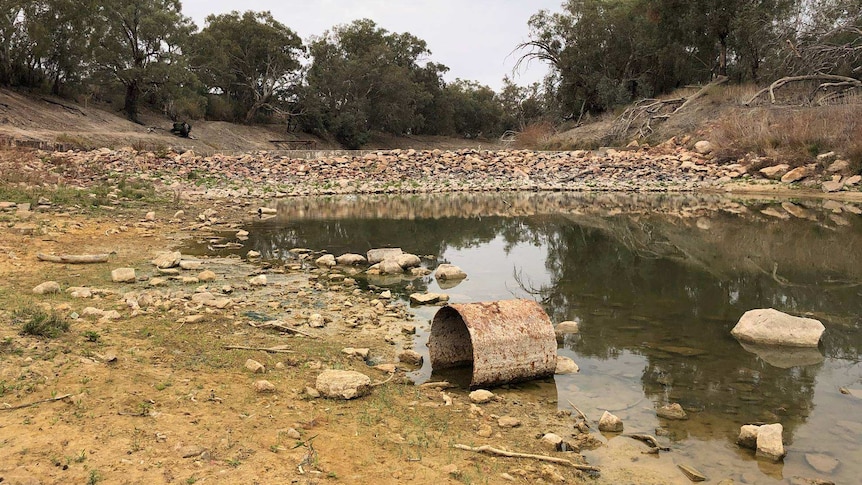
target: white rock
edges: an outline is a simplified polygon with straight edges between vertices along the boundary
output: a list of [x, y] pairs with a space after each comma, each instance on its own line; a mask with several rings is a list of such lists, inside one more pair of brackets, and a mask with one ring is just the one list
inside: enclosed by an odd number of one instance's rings
[[759, 173], [765, 177], [771, 179], [779, 179], [787, 173], [790, 169], [789, 165], [785, 164], [780, 164], [774, 166], [766, 167], [759, 170]]
[[310, 315], [308, 321], [308, 325], [313, 328], [322, 328], [325, 326], [326, 322], [325, 318], [321, 315], [316, 313]]
[[180, 260], [180, 268], [187, 270], [196, 270], [202, 268], [202, 262], [195, 260]]
[[415, 255], [407, 253], [404, 253], [395, 258], [395, 259], [400, 266], [405, 270], [410, 268], [419, 266], [422, 263], [419, 257]]
[[326, 370], [319, 375], [316, 381], [316, 389], [323, 397], [348, 400], [361, 397], [367, 395], [371, 390], [371, 379], [367, 376], [361, 373], [353, 371], [335, 370]]
[[149, 212], [147, 212], [145, 216], [145, 220], [150, 221], [154, 221], [156, 217], [154, 210]]
[[387, 259], [394, 259], [404, 253], [400, 248], [380, 248], [378, 249], [372, 249], [367, 252], [367, 260], [369, 264], [376, 264], [383, 261]]
[[472, 403], [481, 404], [487, 403], [494, 399], [495, 395], [491, 392], [487, 390], [482, 389], [478, 389], [469, 393], [469, 397]]
[[713, 151], [713, 147], [710, 141], [702, 140], [695, 143], [694, 148], [697, 153], [702, 154], [708, 154]]
[[361, 255], [351, 253], [347, 253], [335, 258], [338, 265], [348, 266], [353, 265], [359, 265], [367, 263], [367, 258]]
[[216, 273], [210, 270], [205, 270], [201, 272], [200, 272], [197, 277], [199, 281], [203, 282], [207, 282], [214, 281], [217, 277]]
[[387, 259], [379, 263], [378, 268], [381, 274], [400, 274], [404, 272], [404, 268], [394, 259]]
[[541, 437], [541, 441], [543, 446], [550, 451], [554, 451], [559, 450], [563, 442], [563, 438], [556, 434], [552, 433], [547, 433]]
[[773, 461], [779, 461], [786, 455], [782, 439], [783, 427], [780, 423], [766, 425], [760, 426], [757, 436], [757, 448], [756, 455]]
[[513, 428], [521, 426], [522, 424], [521, 420], [515, 417], [509, 416], [503, 416], [498, 419], [498, 426], [504, 428]]
[[622, 432], [624, 427], [621, 419], [607, 411], [602, 414], [598, 426], [600, 431], [607, 432], [615, 432], [617, 433]]
[[657, 414], [659, 417], [671, 420], [683, 420], [688, 419], [687, 415], [680, 405], [677, 403], [672, 403], [662, 407], [657, 410]]
[[266, 380], [258, 380], [253, 383], [254, 390], [259, 393], [271, 393], [276, 391], [276, 387], [270, 382]]
[[245, 363], [245, 368], [250, 371], [254, 373], [263, 373], [266, 371], [265, 366], [261, 363], [252, 359], [248, 359]]
[[76, 298], [90, 298], [93, 294], [91, 289], [86, 287], [69, 287], [66, 291], [71, 297]]
[[47, 281], [38, 285], [32, 289], [32, 293], [39, 295], [59, 293], [61, 290], [60, 286], [57, 282], [53, 281]]
[[182, 256], [180, 252], [162, 252], [157, 254], [157, 256], [151, 261], [155, 266], [160, 269], [164, 269], [173, 268], [179, 266]]
[[266, 286], [267, 284], [267, 279], [266, 275], [258, 275], [248, 280], [248, 283], [253, 286]]
[[249, 250], [247, 254], [247, 259], [256, 259], [261, 257], [261, 253], [257, 251], [253, 250]]
[[556, 363], [555, 374], [560, 375], [575, 373], [579, 372], [579, 368], [575, 362], [570, 358], [565, 356], [557, 355], [556, 359]]
[[134, 268], [117, 268], [112, 271], [111, 276], [113, 282], [123, 283], [132, 282], [136, 282], [136, 274]]
[[737, 444], [742, 447], [752, 449], [757, 449], [757, 436], [760, 426], [754, 425], [744, 425], [741, 426], [739, 435], [737, 439]]
[[467, 274], [457, 266], [449, 264], [440, 264], [437, 268], [434, 274], [435, 278], [439, 280], [457, 280], [466, 278]]
[[449, 300], [449, 295], [437, 293], [412, 293], [409, 297], [411, 303], [417, 305], [426, 305], [444, 302]]
[[563, 337], [568, 334], [575, 334], [579, 333], [579, 326], [578, 322], [574, 321], [565, 321], [559, 323], [555, 328], [555, 333], [558, 339]]
[[795, 317], [773, 309], [755, 309], [745, 313], [731, 332], [734, 337], [741, 341], [767, 345], [779, 345], [799, 347], [816, 347], [825, 329], [821, 322], [809, 318]]

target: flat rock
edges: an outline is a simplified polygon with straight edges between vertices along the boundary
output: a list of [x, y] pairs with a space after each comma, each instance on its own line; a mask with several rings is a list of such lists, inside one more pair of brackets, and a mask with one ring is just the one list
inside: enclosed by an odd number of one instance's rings
[[815, 453], [805, 453], [805, 459], [808, 464], [817, 471], [824, 474], [832, 474], [838, 467], [840, 463], [837, 459], [825, 454]]
[[467, 274], [457, 266], [449, 264], [440, 264], [434, 273], [435, 278], [439, 280], [460, 280], [466, 278]]
[[844, 188], [845, 182], [840, 180], [835, 181], [826, 181], [821, 184], [821, 188], [824, 193], [829, 193], [841, 191]]
[[316, 382], [316, 389], [323, 397], [348, 400], [366, 396], [371, 390], [371, 379], [367, 376], [361, 373], [353, 371], [335, 370], [326, 370], [319, 375]]
[[562, 338], [566, 335], [571, 334], [579, 334], [579, 326], [578, 322], [574, 321], [564, 321], [557, 324], [554, 330], [556, 335], [558, 339]]
[[376, 264], [381, 262], [387, 259], [394, 259], [403, 254], [402, 248], [379, 248], [377, 249], [372, 249], [367, 252], [367, 260], [369, 264]]
[[335, 256], [331, 254], [326, 254], [314, 260], [317, 266], [329, 267], [333, 267], [337, 264]]
[[614, 415], [607, 411], [605, 411], [600, 418], [598, 427], [600, 431], [607, 432], [612, 432], [617, 433], [622, 432], [624, 428], [622, 420], [618, 417]]
[[38, 285], [32, 289], [32, 293], [39, 295], [51, 294], [60, 293], [61, 289], [59, 284], [54, 281], [47, 281]]
[[364, 360], [368, 358], [371, 349], [365, 348], [356, 348], [348, 347], [342, 349], [341, 352], [346, 355], [350, 357], [355, 357]]
[[665, 419], [674, 420], [683, 420], [688, 419], [687, 415], [680, 405], [677, 403], [672, 403], [667, 405], [663, 406], [657, 410], [657, 416]]
[[203, 264], [201, 261], [193, 260], [180, 260], [180, 268], [186, 270], [197, 270], [201, 268]]
[[781, 182], [786, 183], [793, 183], [801, 180], [807, 177], [810, 173], [809, 168], [802, 166], [804, 167], [798, 167], [791, 170], [784, 174], [781, 178]]
[[774, 461], [780, 461], [785, 455], [785, 450], [783, 444], [783, 427], [780, 423], [766, 425], [760, 426], [757, 436], [757, 446], [756, 457], [763, 458]]
[[361, 265], [367, 263], [367, 258], [361, 255], [357, 254], [349, 253], [339, 255], [336, 259], [337, 264], [342, 266]]
[[248, 280], [248, 283], [253, 286], [266, 286], [267, 284], [267, 279], [266, 275], [258, 275], [254, 277], [253, 277]]
[[499, 427], [506, 428], [513, 428], [521, 426], [522, 424], [521, 420], [515, 417], [511, 416], [503, 416], [498, 419], [497, 423]]
[[275, 385], [270, 382], [266, 380], [258, 380], [253, 383], [254, 390], [259, 393], [272, 393], [276, 391]]
[[745, 313], [731, 332], [734, 337], [741, 341], [764, 345], [773, 345], [799, 347], [817, 347], [825, 328], [819, 320], [792, 316], [774, 309], [755, 309]]
[[179, 266], [182, 256], [180, 252], [161, 252], [151, 261], [157, 268], [162, 269], [173, 268]]
[[772, 166], [763, 168], [759, 170], [760, 174], [767, 178], [776, 180], [782, 178], [790, 169], [789, 165], [785, 164], [780, 164]]
[[136, 282], [136, 273], [134, 268], [117, 268], [112, 271], [111, 276], [113, 282], [123, 283]]
[[470, 392], [469, 397], [472, 403], [481, 404], [487, 403], [494, 399], [495, 395], [490, 391], [482, 389], [479, 389], [474, 391]]
[[91, 289], [86, 287], [69, 287], [66, 291], [71, 297], [76, 298], [89, 298], [93, 296], [93, 293]]
[[557, 355], [556, 358], [556, 363], [555, 374], [560, 375], [575, 373], [579, 372], [579, 368], [575, 362], [570, 358], [565, 356]]
[[445, 294], [435, 293], [412, 293], [409, 297], [411, 303], [415, 305], [427, 305], [434, 304], [447, 301], [449, 300], [449, 296]]
[[261, 363], [255, 360], [251, 359], [247, 359], [245, 363], [245, 368], [253, 373], [264, 373], [266, 370], [265, 366]]

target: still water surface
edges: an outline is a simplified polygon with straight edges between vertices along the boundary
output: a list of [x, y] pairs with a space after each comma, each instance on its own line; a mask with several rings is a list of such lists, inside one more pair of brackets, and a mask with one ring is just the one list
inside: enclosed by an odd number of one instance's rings
[[[674, 445], [673, 460], [694, 465], [716, 481], [730, 477], [741, 483], [787, 483], [796, 476], [827, 479], [839, 483], [858, 483], [862, 472], [862, 399], [839, 393], [839, 388], [862, 390], [862, 217], [858, 205], [819, 201], [734, 200], [718, 196], [595, 194], [493, 194], [481, 195], [436, 195], [417, 197], [357, 197], [296, 199], [280, 202], [278, 217], [248, 227], [251, 237], [243, 251], [254, 248], [270, 258], [287, 257], [289, 248], [304, 247], [339, 254], [393, 246], [418, 255], [431, 255], [424, 263], [432, 270], [445, 261], [459, 266], [470, 276], [453, 288], [440, 288], [432, 277], [417, 280], [377, 279], [366, 283], [390, 287], [400, 298], [420, 290], [449, 293], [452, 302], [472, 302], [520, 297], [539, 300], [553, 321], [577, 320], [581, 331], [560, 344], [559, 352], [576, 360], [581, 373], [555, 378], [558, 407], [567, 408], [570, 400], [594, 420], [609, 409], [625, 421], [626, 431], [654, 434], [660, 426]], [[743, 348], [729, 333], [745, 310], [768, 307], [820, 319], [827, 328], [819, 349], [789, 353]], [[741, 424], [782, 422], [788, 455], [782, 465], [765, 464], [734, 444]], [[666, 421], [656, 417], [655, 409], [673, 401], [688, 410], [688, 421]], [[433, 308], [415, 308], [421, 325], [416, 349], [424, 350]], [[806, 454], [824, 454], [840, 462], [834, 471], [816, 470], [807, 463]], [[586, 454], [598, 466], [609, 457], [600, 451]], [[431, 376], [427, 365], [413, 377], [421, 381]]]

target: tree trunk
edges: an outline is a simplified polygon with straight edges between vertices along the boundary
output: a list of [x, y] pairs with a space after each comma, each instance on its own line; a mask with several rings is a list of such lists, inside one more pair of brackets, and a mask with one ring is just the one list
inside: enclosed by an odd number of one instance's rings
[[126, 93], [125, 97], [124, 110], [129, 120], [138, 124], [142, 124], [138, 119], [138, 100], [140, 93], [140, 89], [136, 80], [128, 82], [130, 83], [126, 85]]
[[727, 35], [722, 35], [719, 37], [720, 45], [719, 61], [718, 72], [718, 76], [727, 76]]

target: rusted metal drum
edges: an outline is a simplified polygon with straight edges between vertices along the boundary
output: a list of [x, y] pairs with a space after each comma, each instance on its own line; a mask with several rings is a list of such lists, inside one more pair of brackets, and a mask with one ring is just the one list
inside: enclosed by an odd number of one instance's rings
[[470, 388], [487, 387], [553, 376], [556, 365], [556, 343], [554, 329], [548, 316], [537, 302], [518, 299], [478, 303], [454, 304], [441, 308], [435, 315], [432, 323], [428, 346], [432, 369], [443, 369], [461, 366], [472, 365], [473, 369]]

